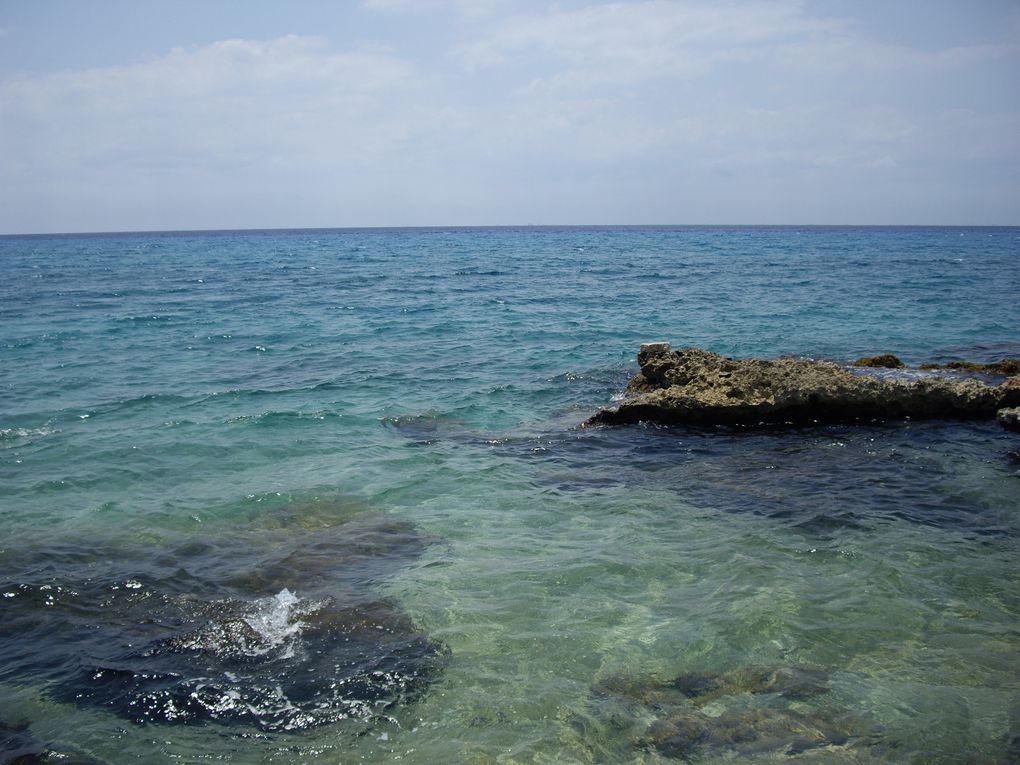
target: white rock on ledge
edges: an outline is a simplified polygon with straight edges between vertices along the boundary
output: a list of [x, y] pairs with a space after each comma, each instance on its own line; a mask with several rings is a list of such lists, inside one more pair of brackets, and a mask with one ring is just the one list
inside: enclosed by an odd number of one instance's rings
[[666, 341], [654, 342], [640, 344], [639, 355], [652, 356], [661, 355], [667, 353], [671, 350], [671, 343]]

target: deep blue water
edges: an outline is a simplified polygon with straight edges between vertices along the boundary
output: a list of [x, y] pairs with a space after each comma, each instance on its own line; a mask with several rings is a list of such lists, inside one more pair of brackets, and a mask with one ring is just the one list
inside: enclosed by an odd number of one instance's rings
[[[1020, 499], [1016, 438], [992, 423], [909, 422], [758, 431], [637, 427], [583, 430], [576, 426], [626, 386], [639, 342], [663, 339], [737, 356], [794, 354], [845, 361], [891, 351], [908, 363], [1020, 356], [1020, 228], [654, 228], [327, 230], [0, 237], [0, 753], [60, 752], [94, 762], [189, 762], [208, 757], [235, 762], [652, 762], [793, 758], [813, 762], [1007, 762], [1020, 755], [1020, 595], [1017, 564]], [[729, 683], [753, 667], [824, 674], [824, 692], [807, 697]], [[724, 692], [690, 697], [669, 683], [693, 672]], [[702, 731], [681, 747], [660, 740], [682, 718]]]

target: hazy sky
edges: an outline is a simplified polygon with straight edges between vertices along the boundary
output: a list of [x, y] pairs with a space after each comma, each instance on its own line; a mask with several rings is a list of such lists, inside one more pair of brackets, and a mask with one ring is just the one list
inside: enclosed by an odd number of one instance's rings
[[362, 0], [236, 0], [0, 0], [0, 232], [420, 225], [696, 223], [1020, 224], [1020, 0], [620, 0]]

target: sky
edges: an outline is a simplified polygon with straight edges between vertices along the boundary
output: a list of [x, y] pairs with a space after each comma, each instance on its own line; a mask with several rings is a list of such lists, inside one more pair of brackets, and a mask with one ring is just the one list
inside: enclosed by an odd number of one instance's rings
[[699, 224], [833, 224], [1020, 225], [1020, 0], [316, 0], [0, 0], [0, 233], [381, 226]]

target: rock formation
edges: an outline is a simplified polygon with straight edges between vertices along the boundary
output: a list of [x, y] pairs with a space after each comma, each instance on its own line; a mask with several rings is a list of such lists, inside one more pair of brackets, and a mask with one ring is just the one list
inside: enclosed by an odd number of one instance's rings
[[1005, 428], [1013, 430], [1020, 430], [1020, 407], [1001, 408], [997, 413], [997, 421]]
[[1020, 405], [1020, 386], [1005, 383], [994, 387], [978, 380], [915, 372], [898, 378], [853, 371], [836, 363], [800, 358], [758, 359], [732, 359], [696, 347], [671, 350], [668, 343], [644, 344], [637, 358], [642, 370], [628, 384], [627, 397], [615, 408], [604, 409], [585, 422], [585, 426], [652, 421], [667, 424], [733, 424], [843, 422], [904, 418], [993, 418], [999, 408]]

